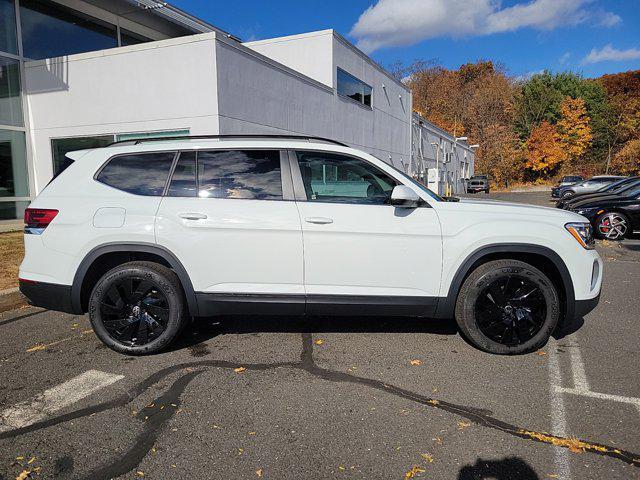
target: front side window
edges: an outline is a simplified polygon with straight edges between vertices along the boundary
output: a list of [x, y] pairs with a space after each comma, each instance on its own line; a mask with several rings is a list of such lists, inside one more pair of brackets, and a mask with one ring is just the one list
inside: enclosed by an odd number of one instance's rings
[[24, 56], [31, 59], [41, 59], [118, 47], [116, 26], [57, 4], [53, 2], [37, 0], [20, 0], [20, 15], [23, 49]]
[[282, 188], [280, 158], [280, 153], [276, 150], [229, 150], [225, 151], [198, 151], [197, 156], [197, 165], [198, 197], [207, 198], [226, 198], [268, 200], [275, 200], [282, 199]]
[[118, 156], [110, 160], [97, 175], [96, 180], [117, 189], [133, 194], [145, 196], [162, 196], [175, 155], [173, 152], [153, 152]]
[[361, 159], [337, 154], [321, 152], [296, 152], [306, 194], [307, 201], [381, 205], [388, 204], [393, 188], [400, 183], [377, 167]]
[[364, 105], [368, 106], [372, 106], [372, 88], [367, 84], [363, 82], [354, 76], [339, 68], [337, 70], [337, 88], [338, 94], [348, 97]]

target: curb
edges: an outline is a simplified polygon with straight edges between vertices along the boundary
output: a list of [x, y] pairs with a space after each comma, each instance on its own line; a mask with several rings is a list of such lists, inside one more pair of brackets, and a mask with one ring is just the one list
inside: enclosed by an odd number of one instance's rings
[[26, 299], [20, 292], [18, 287], [12, 288], [0, 291], [0, 313], [19, 308], [28, 305]]

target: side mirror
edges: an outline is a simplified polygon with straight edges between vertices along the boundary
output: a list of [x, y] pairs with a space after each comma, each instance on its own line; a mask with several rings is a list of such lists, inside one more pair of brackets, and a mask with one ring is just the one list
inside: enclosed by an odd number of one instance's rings
[[392, 191], [390, 201], [390, 205], [401, 208], [414, 208], [418, 207], [420, 202], [420, 198], [415, 191], [408, 187], [404, 185], [396, 185]]

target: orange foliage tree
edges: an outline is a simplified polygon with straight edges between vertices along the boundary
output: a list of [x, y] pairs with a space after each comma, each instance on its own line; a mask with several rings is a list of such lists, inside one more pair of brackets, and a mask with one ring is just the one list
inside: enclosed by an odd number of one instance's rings
[[546, 121], [542, 121], [539, 125], [532, 128], [531, 133], [526, 143], [525, 163], [526, 167], [539, 174], [544, 175], [552, 173], [567, 157], [566, 150], [564, 149], [555, 126]]
[[629, 140], [624, 146], [613, 158], [611, 162], [611, 168], [616, 172], [627, 175], [640, 175], [640, 140]]
[[568, 160], [576, 160], [586, 152], [590, 145], [593, 137], [590, 125], [590, 118], [587, 112], [584, 100], [580, 98], [573, 98], [566, 96], [561, 105], [561, 117], [556, 126], [559, 141], [565, 150]]

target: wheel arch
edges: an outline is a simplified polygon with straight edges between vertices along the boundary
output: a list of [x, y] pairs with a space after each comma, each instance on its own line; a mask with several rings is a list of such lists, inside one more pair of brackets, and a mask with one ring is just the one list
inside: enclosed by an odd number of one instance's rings
[[561, 298], [563, 310], [563, 318], [570, 319], [575, 315], [575, 296], [573, 282], [566, 264], [558, 254], [549, 248], [540, 245], [519, 243], [515, 244], [504, 243], [506, 244], [493, 244], [481, 247], [470, 254], [459, 266], [449, 286], [447, 296], [440, 299], [435, 316], [441, 318], [453, 318], [458, 295], [464, 281], [475, 268], [489, 261], [501, 259], [512, 259], [524, 261], [541, 270], [554, 282]]
[[71, 297], [72, 307], [75, 312], [82, 313], [87, 311], [88, 297], [93, 283], [103, 274], [111, 268], [128, 261], [139, 260], [155, 261], [172, 269], [178, 277], [182, 286], [190, 315], [197, 316], [198, 310], [195, 292], [191, 281], [184, 267], [174, 254], [165, 248], [154, 244], [136, 243], [111, 243], [95, 247], [84, 257], [76, 271], [71, 289]]

